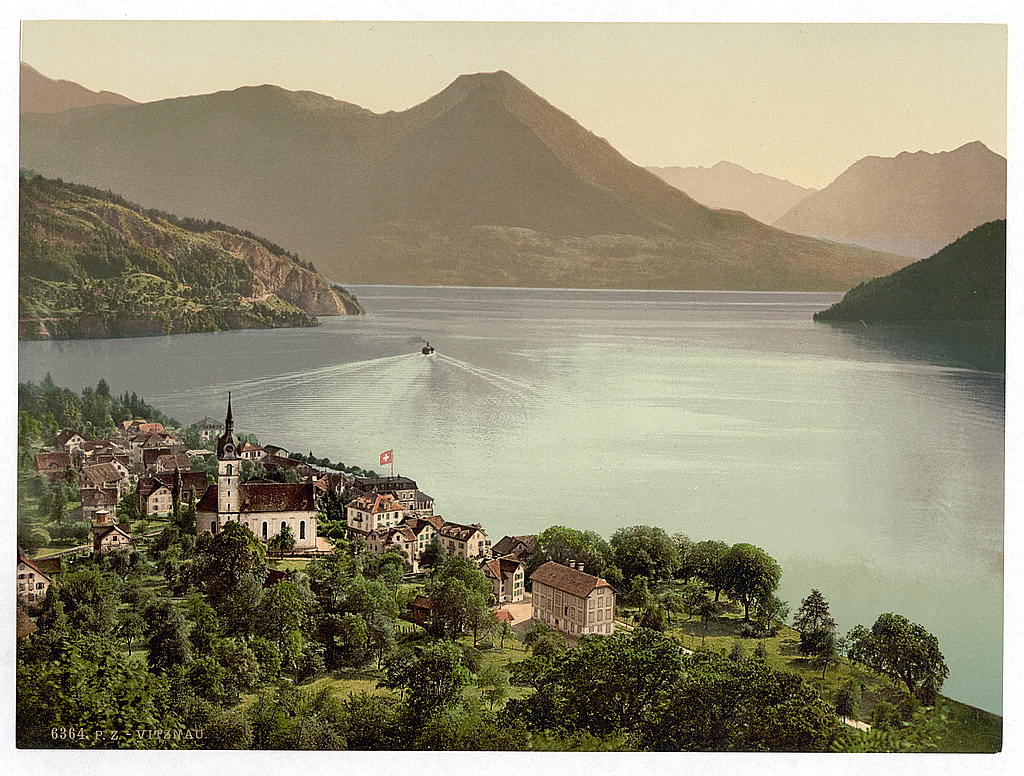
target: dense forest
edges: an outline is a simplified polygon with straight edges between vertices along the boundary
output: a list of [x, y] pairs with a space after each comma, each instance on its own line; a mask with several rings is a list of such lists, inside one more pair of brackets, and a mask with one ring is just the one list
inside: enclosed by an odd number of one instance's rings
[[847, 293], [841, 301], [813, 316], [817, 321], [842, 321], [869, 324], [883, 323], [986, 322], [1005, 323], [1006, 259], [1006, 220], [998, 220], [979, 226], [928, 258], [918, 261], [887, 276], [862, 283]]
[[[217, 222], [180, 218], [158, 211], [144, 210], [112, 193], [23, 173], [20, 178], [19, 281], [20, 336], [24, 338], [62, 338], [181, 333], [227, 329], [317, 325], [314, 312], [331, 314], [334, 309], [361, 311], [354, 299], [341, 287], [330, 288], [311, 265], [265, 239]], [[241, 238], [241, 247], [226, 247], [224, 237]], [[259, 258], [247, 262], [241, 252]], [[264, 293], [271, 286], [278, 293]]]

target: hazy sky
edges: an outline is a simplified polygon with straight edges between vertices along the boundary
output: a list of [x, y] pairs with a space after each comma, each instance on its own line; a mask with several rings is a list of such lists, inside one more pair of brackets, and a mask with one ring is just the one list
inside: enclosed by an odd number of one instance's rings
[[503, 69], [642, 165], [709, 165], [724, 159], [805, 185], [823, 187], [859, 157], [921, 150], [941, 152], [977, 139], [1006, 155], [1006, 34], [1004, 25], [879, 25], [334, 22], [166, 22], [36, 21], [23, 23], [23, 59], [49, 77], [70, 79], [92, 89], [107, 89], [144, 101], [265, 83], [320, 92], [379, 112], [404, 109], [434, 95], [461, 73]]

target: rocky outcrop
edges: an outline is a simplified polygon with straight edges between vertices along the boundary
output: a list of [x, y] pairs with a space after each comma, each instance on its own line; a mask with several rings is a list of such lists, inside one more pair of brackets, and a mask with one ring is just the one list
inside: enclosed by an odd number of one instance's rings
[[230, 254], [245, 263], [252, 273], [252, 297], [256, 300], [274, 295], [311, 315], [318, 316], [330, 316], [352, 314], [362, 312], [358, 305], [331, 287], [322, 277], [284, 257], [272, 254], [261, 244], [247, 237], [220, 231], [208, 233]]

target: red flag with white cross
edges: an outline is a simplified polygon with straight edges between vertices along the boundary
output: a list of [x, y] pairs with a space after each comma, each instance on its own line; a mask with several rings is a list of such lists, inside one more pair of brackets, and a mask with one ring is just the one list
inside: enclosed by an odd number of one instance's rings
[[380, 453], [380, 465], [384, 465], [393, 463], [393, 450], [388, 450]]

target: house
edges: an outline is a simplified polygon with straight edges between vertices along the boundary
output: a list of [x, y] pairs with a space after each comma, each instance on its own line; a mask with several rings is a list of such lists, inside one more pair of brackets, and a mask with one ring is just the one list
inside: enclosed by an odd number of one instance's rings
[[56, 452], [54, 453], [39, 453], [35, 455], [35, 469], [37, 473], [42, 474], [52, 481], [57, 480], [66, 480], [70, 469], [72, 465], [71, 457], [68, 452]]
[[345, 492], [352, 482], [352, 478], [345, 474], [340, 472], [330, 472], [322, 474], [316, 482], [317, 487], [326, 492], [330, 492], [340, 498]]
[[169, 447], [163, 446], [161, 447], [144, 448], [140, 450], [140, 457], [141, 467], [140, 474], [146, 472], [155, 471], [159, 460], [163, 456], [174, 456], [174, 450]]
[[524, 535], [522, 536], [505, 536], [492, 546], [492, 555], [496, 557], [502, 557], [511, 555], [524, 562], [536, 551], [536, 535]]
[[516, 603], [522, 601], [525, 596], [525, 564], [513, 556], [507, 556], [481, 560], [480, 569], [483, 574], [491, 584], [495, 600], [499, 603]]
[[439, 537], [449, 555], [458, 555], [465, 558], [478, 558], [489, 553], [490, 545], [486, 533], [480, 524], [467, 525], [445, 522], [438, 532]]
[[[136, 490], [141, 512], [147, 516], [167, 516], [173, 511], [173, 503], [174, 473], [165, 472], [140, 478]], [[187, 503], [193, 497], [197, 500], [206, 493], [208, 482], [205, 472], [180, 472], [180, 503]]]
[[113, 488], [117, 490], [119, 498], [122, 489], [128, 487], [128, 478], [120, 468], [111, 463], [97, 463], [99, 464], [84, 465], [81, 470], [81, 487], [85, 489], [92, 488], [96, 489]]
[[421, 626], [426, 626], [429, 622], [433, 606], [432, 601], [428, 598], [422, 595], [418, 595], [409, 602], [408, 607], [408, 612], [403, 618]]
[[245, 460], [257, 461], [266, 456], [265, 450], [261, 447], [245, 441], [242, 445], [239, 451], [239, 457]]
[[158, 456], [153, 468], [156, 473], [170, 472], [177, 470], [184, 472], [190, 471], [191, 467], [191, 461], [186, 452], [180, 452], [170, 453]]
[[377, 529], [397, 526], [404, 518], [404, 508], [389, 494], [362, 495], [349, 502], [346, 506], [346, 520], [350, 535], [364, 535]]
[[531, 576], [533, 618], [545, 622], [554, 628], [574, 637], [584, 634], [610, 634], [614, 632], [614, 622], [616, 595], [614, 588], [605, 580], [586, 573], [580, 569], [548, 561], [535, 570]]
[[218, 474], [216, 483], [208, 486], [197, 506], [197, 534], [208, 533], [215, 535], [227, 522], [237, 522], [246, 526], [258, 538], [267, 541], [277, 535], [288, 525], [295, 540], [295, 548], [299, 550], [315, 549], [317, 533], [316, 486], [311, 482], [293, 484], [241, 481], [241, 459], [238, 455], [240, 444], [233, 431], [233, 417], [229, 393], [224, 431], [217, 441]]
[[117, 488], [80, 488], [79, 492], [83, 517], [88, 520], [95, 521], [98, 511], [107, 511], [112, 518], [116, 517], [117, 504], [120, 497]]
[[81, 450], [83, 444], [86, 440], [79, 432], [69, 429], [63, 429], [58, 434], [56, 438], [56, 447], [59, 449], [69, 453], [73, 451]]
[[263, 450], [267, 456], [276, 456], [284, 458], [287, 458], [289, 451], [284, 448], [274, 445], [264, 445]]
[[52, 580], [50, 575], [41, 570], [36, 563], [19, 554], [17, 558], [17, 601], [29, 609], [36, 609], [42, 605]]
[[114, 524], [111, 519], [111, 512], [102, 509], [96, 511], [95, 518], [92, 528], [93, 538], [93, 553], [105, 554], [124, 549], [129, 549], [132, 543], [132, 539], [129, 531], [131, 527]]
[[196, 431], [199, 439], [203, 442], [208, 442], [218, 437], [224, 430], [223, 424], [217, 420], [209, 417], [205, 417], [193, 423], [190, 427]]
[[434, 499], [427, 494], [417, 489], [414, 493], [410, 503], [405, 504], [407, 511], [411, 514], [418, 516], [429, 516], [434, 514]]
[[215, 456], [215, 452], [204, 449], [190, 449], [185, 451], [190, 458], [198, 458], [205, 460]]
[[377, 528], [363, 535], [358, 533], [352, 534], [364, 537], [367, 551], [377, 554], [385, 552], [390, 549], [397, 550], [404, 555], [411, 573], [418, 573], [422, 570], [419, 564], [422, 553], [431, 540], [444, 525], [444, 520], [439, 515], [425, 518], [405, 517], [395, 526]]
[[384, 493], [392, 494], [396, 500], [404, 505], [413, 503], [417, 489], [417, 483], [412, 479], [401, 476], [386, 476], [384, 477], [356, 477], [353, 484], [354, 490], [363, 495], [372, 495]]
[[115, 454], [104, 452], [87, 457], [86, 461], [90, 465], [95, 464], [108, 463], [114, 466], [121, 474], [124, 480], [129, 480], [131, 473], [131, 462], [129, 457], [126, 453], [120, 454]]
[[122, 436], [126, 438], [131, 438], [140, 434], [165, 433], [165, 429], [162, 424], [150, 422], [146, 419], [133, 419], [135, 420], [122, 421]]

